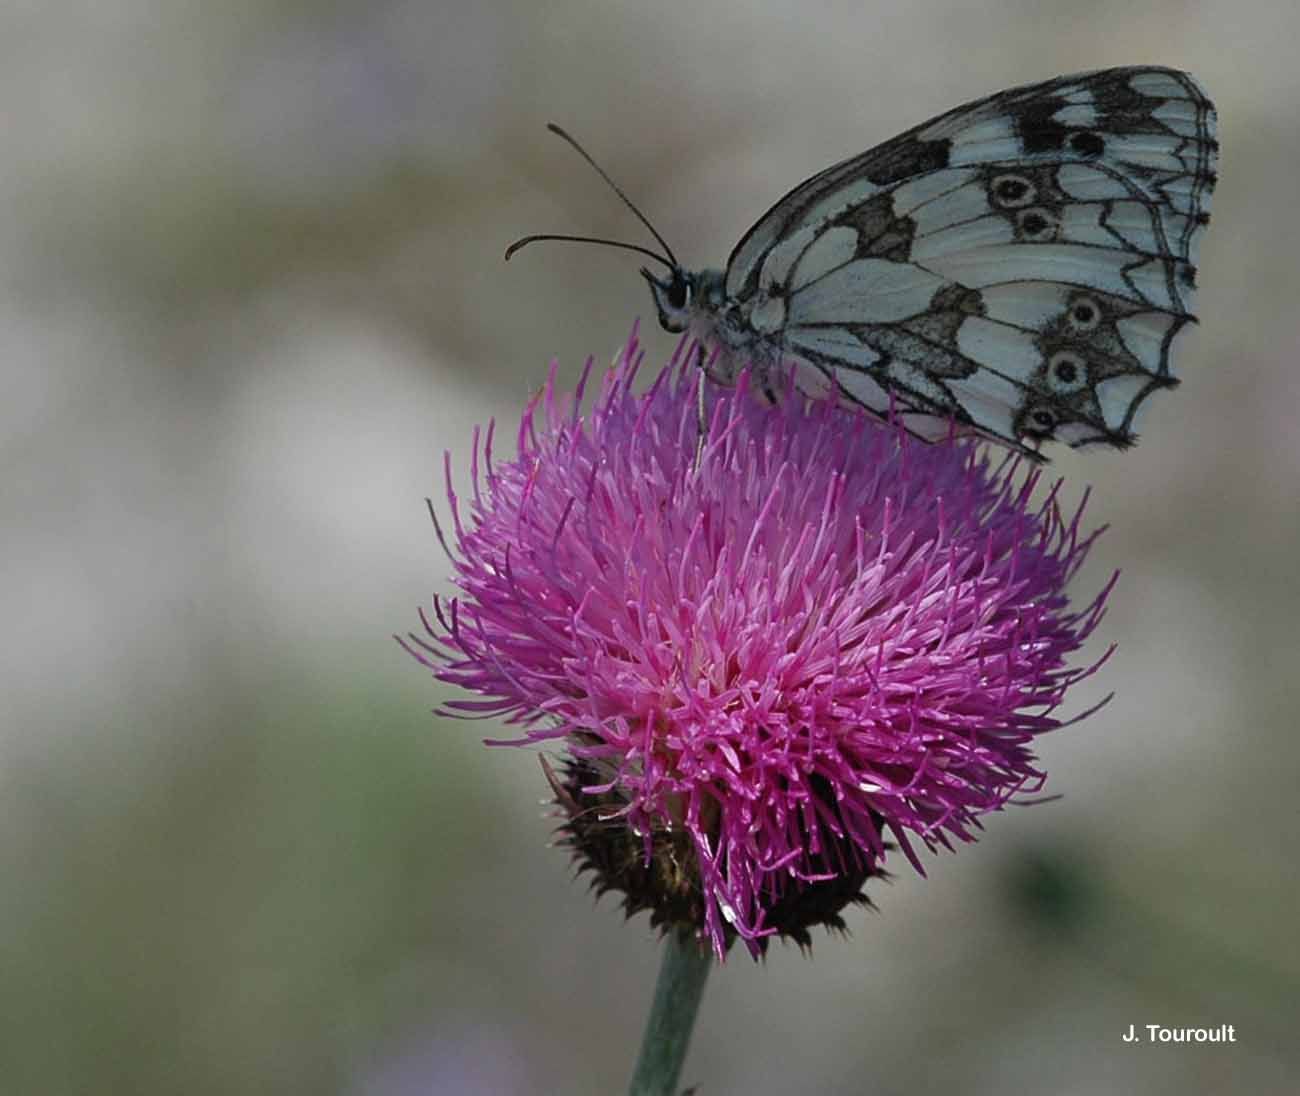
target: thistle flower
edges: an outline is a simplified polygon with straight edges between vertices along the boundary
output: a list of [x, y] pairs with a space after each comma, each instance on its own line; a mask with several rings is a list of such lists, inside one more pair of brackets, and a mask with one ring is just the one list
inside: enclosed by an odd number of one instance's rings
[[735, 389], [708, 388], [709, 424], [697, 462], [699, 373], [683, 346], [642, 395], [632, 389], [641, 355], [634, 330], [585, 416], [581, 403], [591, 364], [571, 401], [557, 391], [555, 371], [522, 416], [515, 459], [494, 465], [491, 430], [474, 438], [472, 500], [465, 515], [447, 477], [458, 598], [421, 615], [428, 635], [405, 644], [439, 679], [480, 695], [447, 703], [449, 712], [502, 717], [525, 732], [509, 745], [561, 741], [566, 753], [559, 773], [545, 766], [564, 818], [562, 836], [600, 890], [618, 889], [629, 912], [648, 907], [654, 923], [709, 941], [719, 958], [738, 936], [757, 957], [774, 934], [808, 945], [810, 925], [843, 926], [839, 914], [895, 846], [923, 873], [918, 851], [973, 840], [981, 816], [1043, 786], [1032, 739], [1065, 724], [1054, 714], [1071, 686], [1097, 668], [1066, 665], [1098, 622], [1112, 581], [1083, 609], [1072, 609], [1063, 591], [1093, 542], [1058, 505], [1059, 481], [1035, 504], [1040, 476], [1009, 457], [994, 464], [969, 440], [926, 444], [854, 408], [789, 395], [773, 408], [749, 394], [744, 373]]

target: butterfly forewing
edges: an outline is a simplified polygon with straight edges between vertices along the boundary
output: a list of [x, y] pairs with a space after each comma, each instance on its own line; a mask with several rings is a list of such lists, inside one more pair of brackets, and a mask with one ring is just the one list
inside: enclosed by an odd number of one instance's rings
[[834, 165], [787, 194], [746, 234], [729, 259], [724, 283], [730, 312], [740, 317], [754, 354], [806, 364], [852, 399], [880, 413], [894, 405], [915, 432], [934, 437], [954, 422], [1017, 447], [1054, 437], [1073, 445], [1131, 445], [1135, 413], [1150, 392], [1176, 383], [1170, 371], [1170, 343], [1193, 315], [1196, 245], [1207, 219], [1217, 154], [1214, 107], [1187, 73], [1151, 67], [1115, 69], [1060, 78], [998, 94], [955, 109], [855, 158]]

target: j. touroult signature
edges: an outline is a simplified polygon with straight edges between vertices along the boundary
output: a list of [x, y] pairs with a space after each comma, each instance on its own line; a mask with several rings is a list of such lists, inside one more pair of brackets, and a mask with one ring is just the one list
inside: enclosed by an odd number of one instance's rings
[[1130, 1025], [1122, 1040], [1128, 1043], [1144, 1041], [1151, 1043], [1205, 1043], [1236, 1042], [1235, 1025], [1223, 1024], [1212, 1028], [1190, 1027], [1167, 1027], [1157, 1024], [1145, 1025]]

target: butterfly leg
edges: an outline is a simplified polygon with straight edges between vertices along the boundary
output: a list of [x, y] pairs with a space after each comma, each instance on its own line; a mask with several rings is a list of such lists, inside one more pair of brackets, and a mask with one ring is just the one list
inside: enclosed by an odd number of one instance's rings
[[704, 447], [707, 430], [705, 392], [705, 376], [702, 369], [696, 378], [697, 396], [697, 436], [694, 460], [693, 470], [698, 472], [702, 461]]

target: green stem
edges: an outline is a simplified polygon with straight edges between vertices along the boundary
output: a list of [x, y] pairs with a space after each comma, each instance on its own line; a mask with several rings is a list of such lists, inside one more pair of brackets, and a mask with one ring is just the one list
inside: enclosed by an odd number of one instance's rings
[[665, 936], [663, 956], [640, 1051], [629, 1089], [629, 1096], [674, 1096], [688, 1047], [703, 990], [712, 962], [712, 953], [689, 936], [683, 939], [674, 931]]

